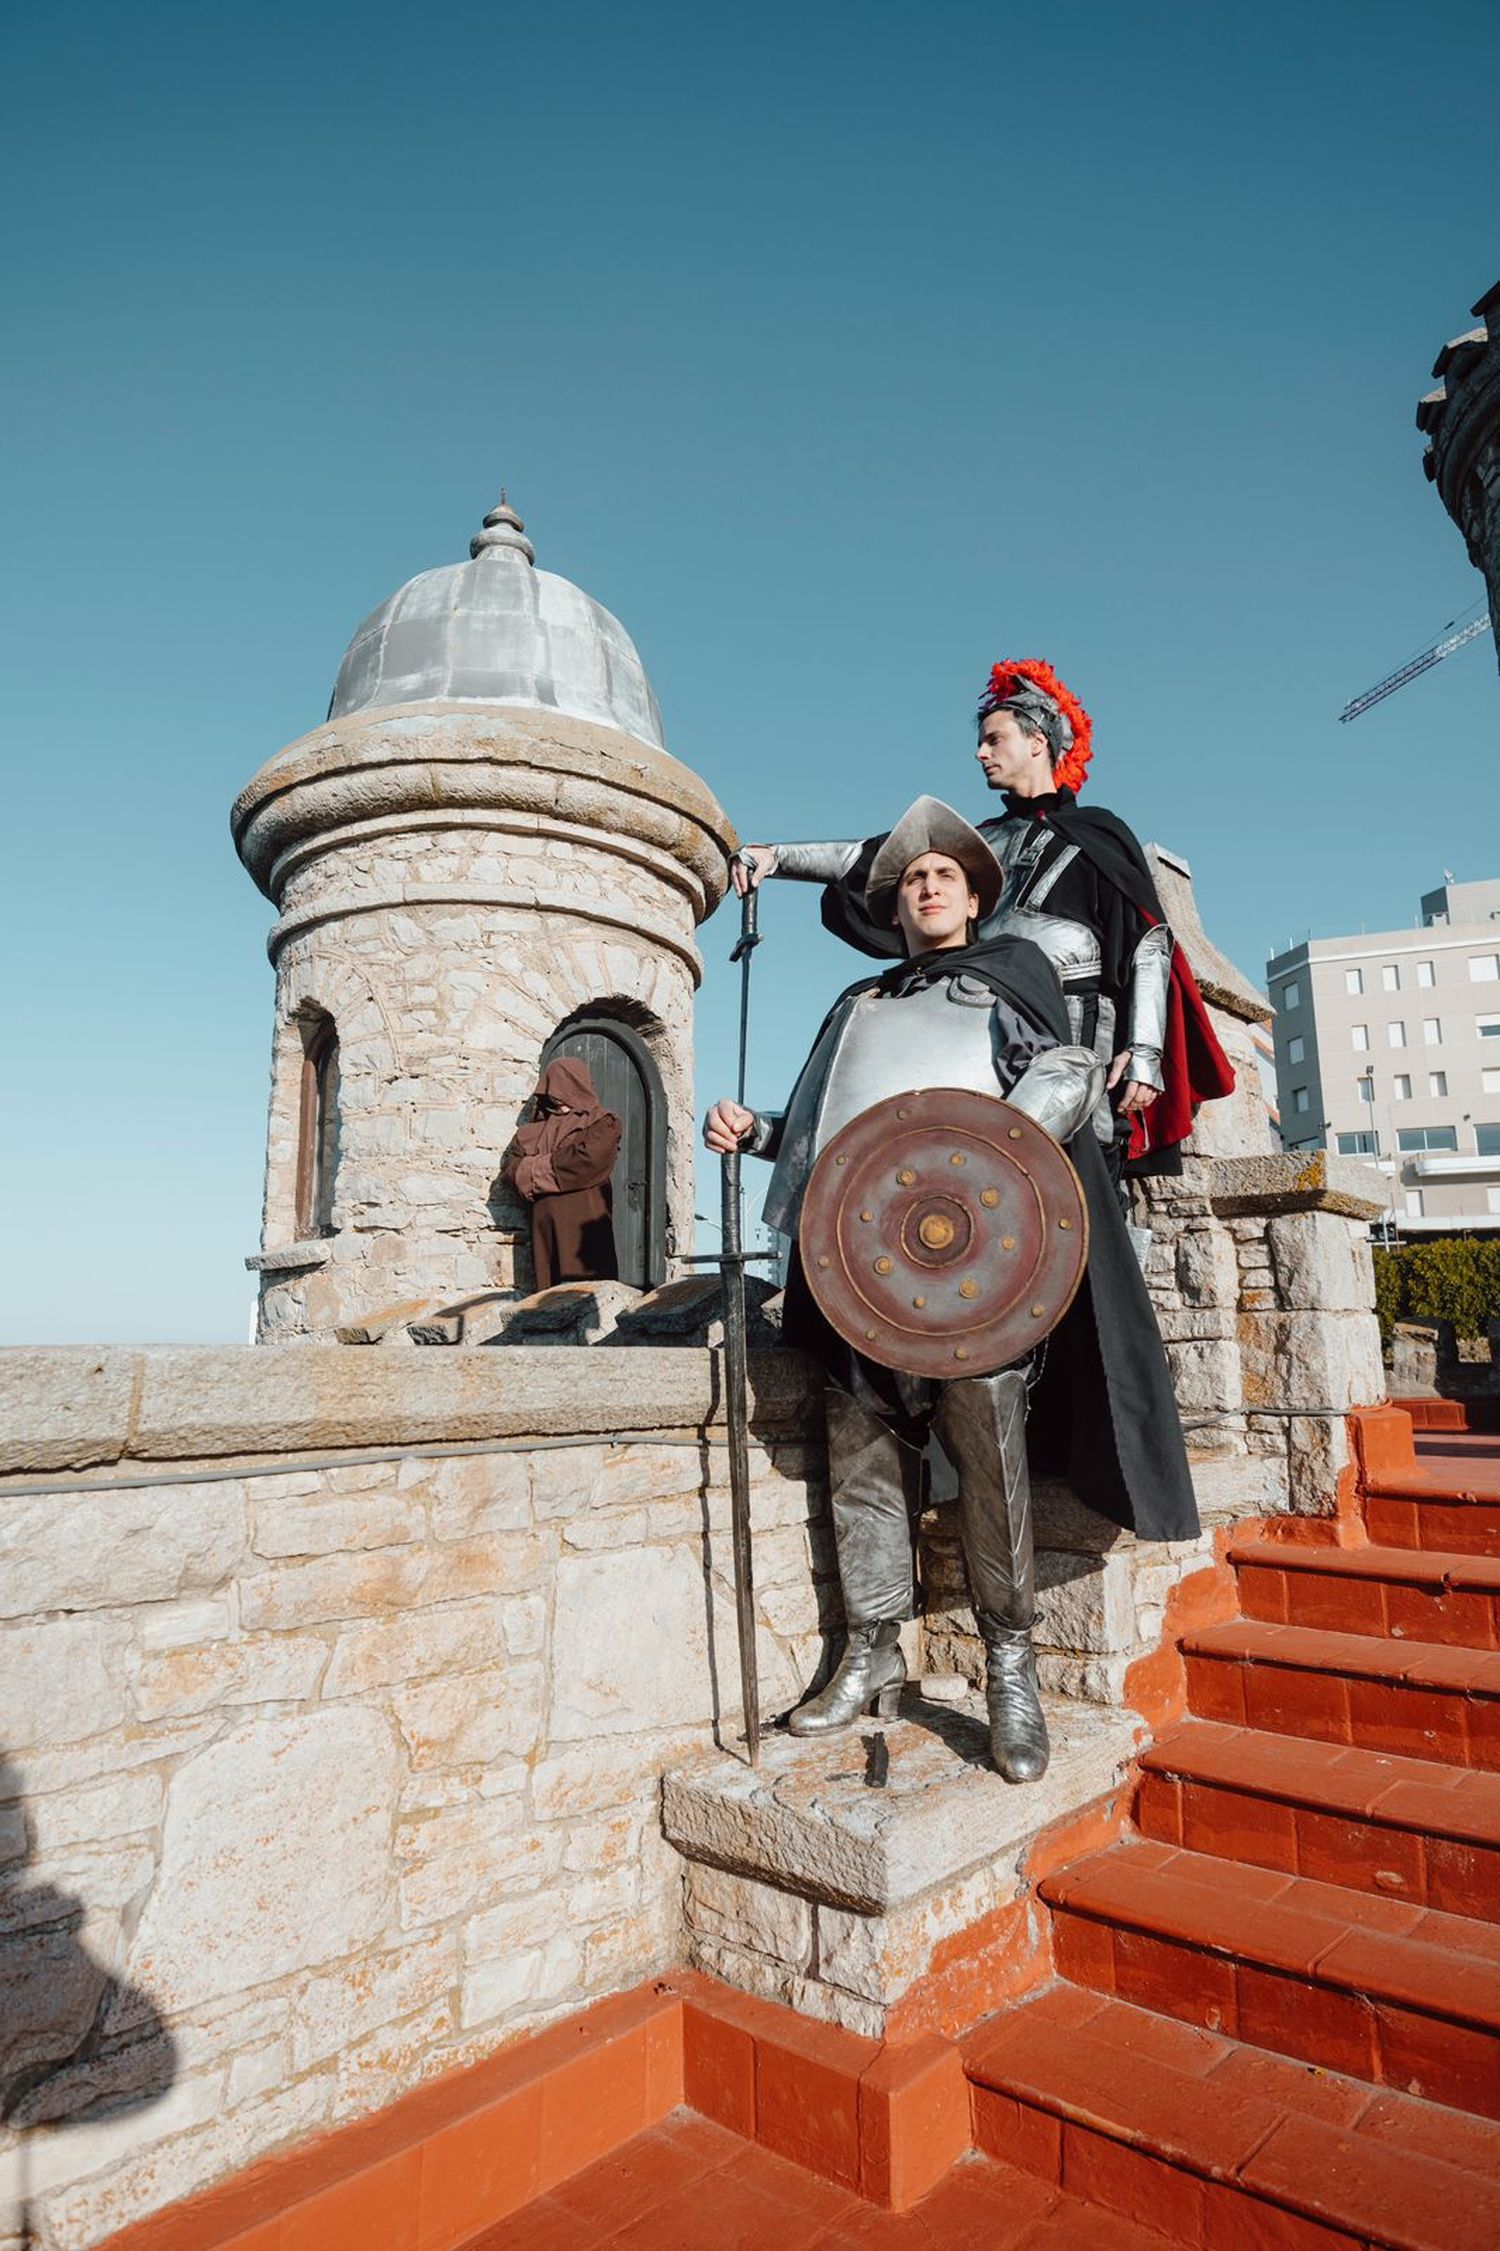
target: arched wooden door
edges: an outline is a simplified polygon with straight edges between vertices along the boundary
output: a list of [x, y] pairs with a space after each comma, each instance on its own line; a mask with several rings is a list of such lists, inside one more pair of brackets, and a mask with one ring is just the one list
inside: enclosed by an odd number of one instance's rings
[[587, 1065], [602, 1105], [618, 1114], [622, 1122], [621, 1146], [612, 1177], [613, 1217], [620, 1279], [639, 1288], [655, 1288], [666, 1274], [666, 1107], [660, 1077], [643, 1039], [629, 1027], [606, 1016], [583, 1016], [562, 1027], [545, 1045], [542, 1066], [565, 1055]]

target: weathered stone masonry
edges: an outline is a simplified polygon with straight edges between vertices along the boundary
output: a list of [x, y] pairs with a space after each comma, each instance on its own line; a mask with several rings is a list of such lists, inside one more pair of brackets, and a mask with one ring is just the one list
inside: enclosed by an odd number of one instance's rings
[[[164, 2092], [122, 2116], [48, 2134], [0, 2136], [0, 2244], [28, 2174], [38, 2243], [78, 2251], [129, 2220], [543, 2022], [680, 1960], [680, 1863], [660, 1832], [660, 1771], [709, 1747], [737, 1692], [724, 1456], [709, 1354], [650, 1350], [591, 1355], [588, 1385], [565, 1350], [383, 1355], [312, 1346], [296, 1352], [8, 1353], [0, 1363], [0, 1705], [11, 1768], [1, 1843], [8, 1923], [32, 1934], [6, 1950], [3, 2080], [68, 2058], [94, 2024], [97, 2052], [46, 2081], [49, 2119], [116, 2089]], [[793, 1701], [816, 1664], [830, 1596], [820, 1542], [820, 1463], [801, 1435], [812, 1400], [795, 1358], [757, 1356], [752, 1464], [763, 1678], [769, 1704]]]

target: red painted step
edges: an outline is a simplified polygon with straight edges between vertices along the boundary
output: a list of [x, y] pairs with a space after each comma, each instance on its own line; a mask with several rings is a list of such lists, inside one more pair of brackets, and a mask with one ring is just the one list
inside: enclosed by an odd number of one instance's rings
[[1268, 1540], [1244, 1540], [1229, 1549], [1245, 1617], [1324, 1630], [1489, 1650], [1500, 1648], [1500, 1561], [1459, 1552], [1420, 1552], [1407, 1547], [1376, 1544], [1356, 1548], [1304, 1547]]
[[1143, 1834], [1155, 1841], [1416, 1903], [1446, 1912], [1500, 1921], [1500, 1775], [1208, 1722], [1190, 1722], [1144, 1752], [1134, 1817]]
[[1365, 1520], [1370, 1539], [1390, 1547], [1500, 1557], [1500, 1502], [1491, 1496], [1464, 1495], [1433, 1479], [1433, 1489], [1426, 1494], [1409, 1490], [1414, 1480], [1407, 1476], [1399, 1486], [1369, 1488], [1364, 1501]]
[[1054, 2182], [1087, 2181], [1092, 2198], [1130, 2217], [1148, 2213], [1181, 2244], [1260, 2245], [1376, 2243], [1403, 2251], [1487, 2251], [1500, 2240], [1500, 2124], [1311, 2067], [1092, 1991], [1061, 1983], [1005, 2013], [965, 2043], [977, 2142], [988, 2154]]
[[1491, 2116], [1500, 2115], [1500, 1931], [1490, 1924], [1287, 1874], [1144, 1841], [1113, 1847], [1048, 1876], [1039, 1887], [1053, 1914], [1058, 1971], [1074, 1982], [1313, 2064]]
[[1245, 1620], [1200, 1630], [1183, 1637], [1190, 1709], [1197, 1717], [1495, 1772], [1500, 1770], [1500, 1652], [1381, 1640], [1372, 1636]]

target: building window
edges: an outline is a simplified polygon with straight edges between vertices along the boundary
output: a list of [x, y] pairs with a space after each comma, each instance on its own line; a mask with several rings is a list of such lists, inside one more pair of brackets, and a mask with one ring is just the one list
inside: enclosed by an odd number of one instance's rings
[[1356, 1080], [1356, 1088], [1357, 1098], [1362, 1102], [1373, 1105], [1375, 1098], [1375, 1084], [1373, 1075], [1366, 1075]]
[[1301, 1002], [1300, 984], [1296, 981], [1290, 981], [1283, 987], [1282, 1008], [1286, 1011], [1294, 1010], [1300, 1006]]
[[301, 1239], [333, 1234], [334, 1197], [340, 1138], [338, 1038], [333, 1020], [321, 1011], [309, 1011], [298, 1018], [304, 1050], [300, 1076], [296, 1184], [296, 1231]]
[[1500, 1156], [1500, 1124], [1476, 1124], [1475, 1130], [1476, 1153], [1481, 1156], [1490, 1157]]
[[1424, 1196], [1421, 1191], [1407, 1191], [1405, 1195], [1405, 1210], [1408, 1217], [1419, 1218], [1425, 1216]]
[[1431, 960], [1417, 962], [1417, 985], [1422, 988], [1431, 988], [1435, 986], [1435, 965]]
[[1354, 1050], [1358, 1052], [1365, 1052], [1369, 1050], [1370, 1042], [1369, 1025], [1358, 1024], [1352, 1027], [1352, 1045]]
[[1446, 1099], [1448, 1090], [1446, 1072], [1436, 1071], [1428, 1074], [1428, 1085], [1429, 1097], [1437, 1099]]
[[1493, 954], [1469, 957], [1468, 966], [1470, 980], [1476, 982], [1492, 982], [1500, 980], [1500, 954]]
[[1394, 1049], [1404, 1048], [1406, 1044], [1406, 1026], [1403, 1020], [1392, 1020], [1386, 1027], [1388, 1045]]
[[1336, 1137], [1337, 1153], [1348, 1156], [1379, 1156], [1378, 1135], [1372, 1131], [1339, 1132]]
[[1293, 1089], [1293, 1107], [1296, 1112], [1306, 1112], [1309, 1108], [1309, 1089], [1305, 1086]]
[[1477, 1036], [1484, 1038], [1500, 1038], [1500, 1015], [1485, 1015], [1476, 1017], [1475, 1022]]
[[1412, 1082], [1410, 1076], [1405, 1074], [1396, 1074], [1393, 1078], [1393, 1100], [1400, 1102], [1409, 1101], [1412, 1097]]
[[1416, 1153], [1425, 1151], [1457, 1152], [1457, 1128], [1450, 1126], [1428, 1126], [1400, 1129], [1397, 1134], [1397, 1147], [1403, 1153]]
[[1424, 1044], [1431, 1046], [1443, 1045], [1441, 1019], [1424, 1019], [1422, 1027]]
[[1305, 1058], [1305, 1039], [1301, 1036], [1295, 1036], [1288, 1042], [1288, 1061], [1292, 1064], [1301, 1063]]
[[1382, 987], [1385, 991], [1397, 991], [1401, 989], [1400, 964], [1389, 963], [1382, 965], [1381, 973]]
[[1487, 1067], [1481, 1070], [1482, 1091], [1486, 1094], [1500, 1094], [1500, 1068]]
[[1345, 993], [1352, 996], [1362, 995], [1364, 990], [1363, 971], [1357, 967], [1345, 971]]

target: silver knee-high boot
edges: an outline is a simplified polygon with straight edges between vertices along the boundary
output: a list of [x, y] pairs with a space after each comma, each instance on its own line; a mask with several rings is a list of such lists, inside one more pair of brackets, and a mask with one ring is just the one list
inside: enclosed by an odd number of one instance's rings
[[1028, 1465], [1025, 1444], [1026, 1382], [1019, 1370], [946, 1384], [934, 1421], [935, 1432], [958, 1470], [963, 1547], [977, 1620], [987, 1653], [987, 1701], [993, 1761], [1007, 1782], [1039, 1780], [1048, 1766], [1050, 1747], [1039, 1695], [1031, 1629], [1035, 1614], [1035, 1578]]
[[899, 1440], [881, 1419], [841, 1390], [831, 1386], [825, 1394], [833, 1525], [848, 1634], [838, 1667], [824, 1688], [789, 1715], [789, 1731], [800, 1736], [822, 1735], [848, 1727], [869, 1707], [885, 1718], [894, 1716], [907, 1668], [898, 1641], [900, 1622], [912, 1613], [913, 1583], [910, 1507], [921, 1456]]

